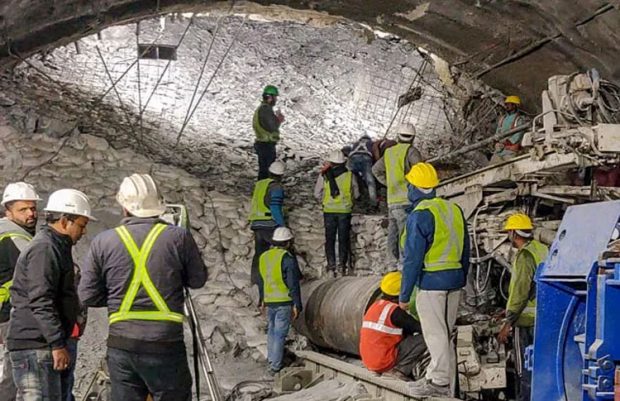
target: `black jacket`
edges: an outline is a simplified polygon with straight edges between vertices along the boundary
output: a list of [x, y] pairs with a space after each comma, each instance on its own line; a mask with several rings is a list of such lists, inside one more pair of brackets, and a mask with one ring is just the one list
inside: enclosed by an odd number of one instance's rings
[[[18, 237], [5, 237], [0, 243], [0, 286], [11, 280], [12, 280], [16, 263], [21, 251], [25, 249], [30, 241], [26, 240], [24, 236], [32, 237], [33, 234], [7, 218], [0, 218], [0, 236], [10, 233], [23, 235]], [[0, 323], [8, 321], [11, 305], [10, 301], [4, 303], [0, 309]]]
[[[184, 300], [183, 287], [200, 288], [206, 283], [207, 272], [198, 248], [190, 232], [177, 226], [168, 226], [157, 239], [147, 260], [147, 271], [155, 287], [172, 312], [183, 313]], [[103, 232], [96, 236], [91, 243], [90, 249], [82, 265], [79, 292], [80, 299], [86, 307], [100, 307], [107, 306], [109, 314], [117, 312], [126, 293], [134, 271], [134, 263], [116, 231], [112, 229]], [[183, 348], [183, 324], [163, 321], [151, 321], [129, 320], [112, 323], [109, 328], [108, 346], [135, 352], [173, 352]], [[152, 227], [161, 221], [156, 218], [141, 218], [131, 217], [122, 220], [139, 249]], [[141, 287], [130, 310], [157, 310], [145, 290]]]
[[74, 282], [75, 278], [72, 254], [72, 241], [70, 237], [59, 233], [49, 226], [43, 226], [41, 230], [33, 239], [19, 257], [16, 264], [12, 287], [10, 291], [12, 307], [7, 344], [10, 351], [48, 347], [55, 348], [64, 347], [67, 339], [70, 335], [79, 313], [79, 304]]

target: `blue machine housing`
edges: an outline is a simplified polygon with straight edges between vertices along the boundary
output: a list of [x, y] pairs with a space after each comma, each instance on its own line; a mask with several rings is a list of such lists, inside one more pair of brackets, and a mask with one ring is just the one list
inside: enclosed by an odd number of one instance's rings
[[620, 201], [614, 201], [568, 207], [546, 261], [537, 270], [537, 311], [534, 336], [533, 356], [530, 352], [528, 364], [533, 369], [531, 401], [559, 401], [614, 400], [614, 370], [620, 366], [620, 260], [618, 255], [601, 259], [617, 229], [620, 212]]

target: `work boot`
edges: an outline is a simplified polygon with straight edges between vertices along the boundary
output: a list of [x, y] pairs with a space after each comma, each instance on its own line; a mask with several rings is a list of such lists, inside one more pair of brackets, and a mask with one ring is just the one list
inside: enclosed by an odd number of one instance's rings
[[435, 384], [430, 381], [425, 380], [425, 381], [422, 385], [416, 386], [414, 381], [414, 384], [409, 387], [410, 391], [409, 395], [413, 397], [450, 397], [450, 385], [440, 386]]
[[336, 276], [337, 266], [335, 265], [328, 265], [326, 268], [326, 272], [325, 277], [328, 278], [335, 278]]
[[413, 381], [409, 382], [408, 385], [409, 389], [412, 391], [417, 388], [420, 388], [426, 385], [427, 380], [428, 381], [425, 377], [421, 377], [423, 378]]
[[397, 369], [394, 368], [382, 374], [383, 377], [391, 379], [395, 379], [404, 381], [408, 382], [412, 379], [406, 375], [402, 372]]

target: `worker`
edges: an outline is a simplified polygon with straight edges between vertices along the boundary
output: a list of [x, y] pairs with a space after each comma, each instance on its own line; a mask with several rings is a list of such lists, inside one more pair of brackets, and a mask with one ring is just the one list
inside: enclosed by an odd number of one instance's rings
[[520, 383], [517, 400], [530, 400], [531, 374], [524, 366], [525, 348], [533, 343], [533, 332], [536, 308], [536, 294], [534, 278], [537, 267], [546, 259], [548, 252], [548, 247], [533, 238], [533, 225], [531, 220], [526, 214], [518, 213], [510, 216], [505, 223], [504, 229], [508, 234], [512, 246], [518, 250], [513, 263], [507, 303], [504, 322], [497, 337], [500, 343], [505, 343], [514, 327], [515, 366]]
[[380, 283], [381, 297], [372, 304], [365, 313], [360, 334], [360, 354], [363, 363], [369, 370], [408, 381], [415, 376], [415, 366], [422, 360], [427, 349], [422, 334], [420, 323], [413, 317], [398, 306], [398, 299], [401, 288], [402, 274], [398, 271], [386, 273]]
[[61, 189], [51, 194], [44, 210], [46, 223], [21, 253], [16, 263], [13, 281], [10, 291], [12, 307], [7, 343], [13, 368], [13, 377], [18, 390], [18, 398], [26, 401], [35, 400], [66, 401], [70, 394], [68, 370], [71, 362], [71, 356], [67, 346], [67, 342], [77, 322], [80, 308], [75, 286], [74, 264], [72, 256], [72, 248], [86, 232], [89, 221], [94, 219], [88, 197], [83, 193], [74, 189]]
[[[347, 169], [345, 157], [340, 150], [333, 150], [326, 159], [329, 166], [327, 170], [318, 176], [314, 190], [314, 196], [323, 206], [323, 212], [325, 232], [325, 250], [327, 261], [327, 273], [335, 275], [340, 271], [344, 277], [348, 272], [351, 251], [350, 244], [351, 215], [354, 199], [359, 198], [359, 190], [357, 182], [353, 177], [352, 172]], [[338, 264], [336, 264], [336, 253], [335, 248], [336, 238], [338, 242]]]
[[399, 300], [401, 309], [408, 310], [412, 293], [417, 286], [416, 306], [424, 337], [430, 353], [431, 359], [425, 378], [419, 380], [411, 385], [412, 396], [422, 397], [437, 396], [453, 396], [456, 374], [456, 355], [451, 339], [455, 324], [461, 289], [465, 286], [469, 263], [469, 240], [466, 224], [462, 210], [454, 203], [437, 197], [435, 190], [439, 182], [436, 170], [430, 163], [418, 163], [412, 167], [406, 177], [409, 183], [408, 196], [413, 208], [407, 219], [403, 266], [403, 280]]
[[277, 159], [276, 145], [280, 138], [279, 128], [284, 121], [284, 116], [279, 110], [274, 112], [273, 108], [276, 104], [279, 93], [278, 88], [272, 85], [267, 85], [263, 91], [261, 103], [255, 112], [253, 118], [253, 127], [256, 137], [254, 147], [258, 157], [258, 181], [269, 177], [268, 167]]
[[273, 232], [272, 243], [272, 248], [262, 254], [259, 263], [259, 306], [264, 313], [266, 309], [268, 323], [267, 354], [270, 376], [282, 370], [283, 365], [284, 347], [286, 338], [290, 327], [291, 321], [296, 319], [302, 311], [301, 293], [300, 284], [301, 275], [297, 261], [291, 252], [294, 236], [290, 229], [283, 227], [279, 227]]
[[399, 237], [404, 227], [408, 215], [407, 210], [410, 204], [407, 195], [407, 183], [405, 175], [414, 165], [422, 160], [421, 154], [412, 144], [416, 134], [415, 127], [411, 124], [403, 124], [397, 127], [398, 144], [387, 149], [381, 159], [375, 163], [372, 170], [374, 175], [380, 183], [387, 186], [388, 220], [387, 257], [388, 265], [396, 267], [400, 258], [399, 245]]
[[124, 178], [116, 196], [124, 217], [118, 227], [102, 232], [93, 239], [83, 265], [79, 291], [81, 302], [88, 307], [107, 307], [109, 324], [107, 344], [107, 366], [110, 374], [112, 400], [144, 401], [149, 393], [157, 401], [190, 399], [192, 381], [187, 361], [183, 332], [184, 287], [201, 288], [206, 282], [207, 272], [198, 248], [189, 230], [181, 227], [169, 225], [159, 218], [166, 210], [155, 182], [149, 174], [133, 174]]
[[350, 171], [363, 180], [366, 185], [368, 191], [368, 195], [371, 207], [377, 207], [377, 192], [375, 179], [372, 172], [373, 160], [372, 148], [373, 142], [371, 138], [367, 135], [363, 135], [359, 140], [352, 145], [346, 146], [342, 152], [348, 155]]
[[[526, 124], [526, 119], [520, 110], [521, 101], [518, 96], [511, 95], [505, 98], [504, 105], [506, 113], [499, 119], [496, 130], [496, 134], [506, 133], [521, 125]], [[513, 158], [521, 149], [521, 143], [525, 130], [517, 132], [495, 144], [495, 151], [490, 161], [491, 164], [507, 160]]]
[[0, 361], [2, 363], [0, 371], [0, 401], [15, 401], [17, 390], [13, 381], [11, 364], [8, 349], [6, 345], [10, 309], [11, 309], [9, 288], [11, 287], [15, 265], [20, 254], [31, 240], [35, 232], [38, 217], [37, 204], [41, 199], [32, 185], [23, 182], [9, 183], [4, 190], [1, 204], [4, 208], [5, 217], [0, 218]]
[[278, 227], [285, 227], [285, 222], [283, 208], [284, 200], [285, 196], [281, 181], [285, 171], [285, 164], [279, 161], [275, 161], [269, 167], [269, 177], [261, 180], [257, 182], [254, 188], [249, 219], [250, 223], [250, 227], [254, 234], [255, 248], [251, 269], [251, 283], [257, 285], [259, 276], [258, 269], [258, 264], [260, 256], [269, 249], [274, 230]]

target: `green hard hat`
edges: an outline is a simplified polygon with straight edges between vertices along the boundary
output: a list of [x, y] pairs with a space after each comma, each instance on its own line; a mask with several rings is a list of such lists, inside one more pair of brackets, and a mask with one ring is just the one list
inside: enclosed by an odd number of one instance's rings
[[263, 93], [263, 95], [279, 96], [278, 88], [272, 85], [268, 85], [264, 88]]

